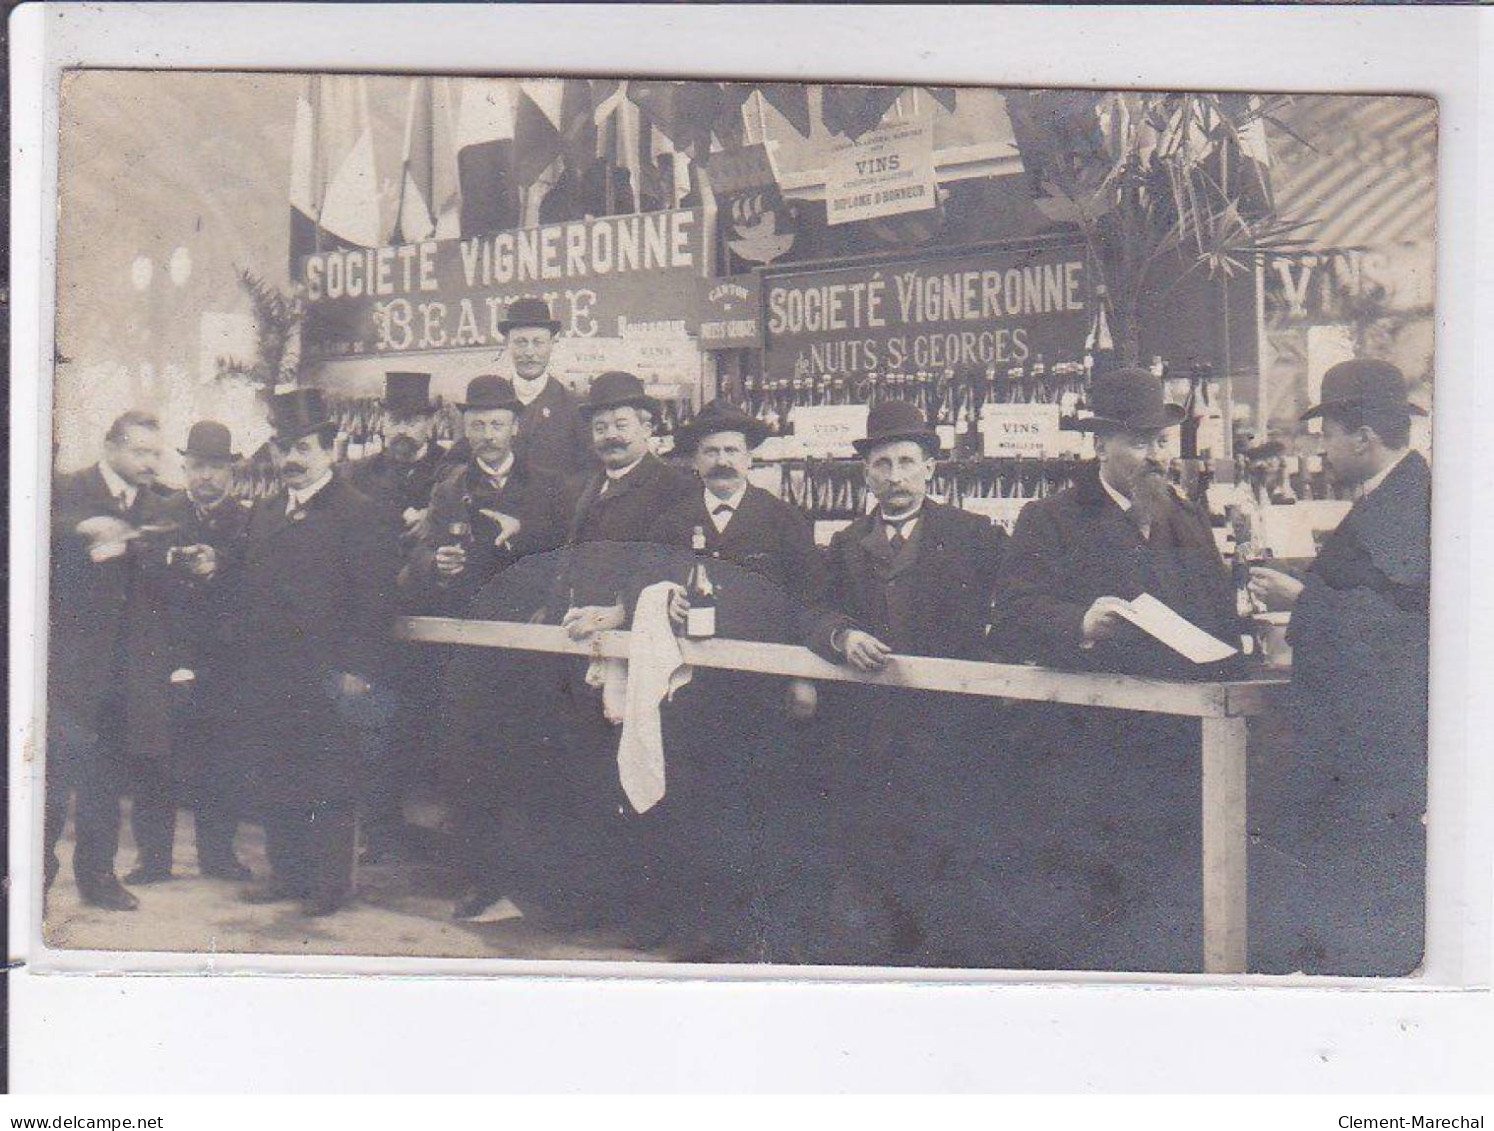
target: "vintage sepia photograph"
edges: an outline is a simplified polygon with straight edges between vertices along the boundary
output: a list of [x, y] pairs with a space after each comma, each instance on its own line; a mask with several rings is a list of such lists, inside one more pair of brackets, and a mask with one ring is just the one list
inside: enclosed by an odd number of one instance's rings
[[53, 951], [543, 960], [706, 966], [1406, 977], [1421, 969], [1425, 938], [1438, 103], [1427, 96], [387, 74], [80, 69], [61, 77], [46, 660], [41, 937]]

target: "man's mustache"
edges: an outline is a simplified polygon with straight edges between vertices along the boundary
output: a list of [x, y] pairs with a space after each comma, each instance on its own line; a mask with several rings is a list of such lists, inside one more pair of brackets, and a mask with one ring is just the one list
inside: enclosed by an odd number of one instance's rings
[[735, 477], [737, 474], [737, 470], [729, 466], [719, 466], [711, 468], [707, 474], [707, 478], [722, 478]]
[[287, 463], [283, 465], [283, 472], [289, 474], [302, 474], [307, 470], [306, 466], [296, 463]]
[[606, 451], [617, 451], [626, 450], [628, 445], [625, 441], [617, 440], [602, 441], [601, 450]]

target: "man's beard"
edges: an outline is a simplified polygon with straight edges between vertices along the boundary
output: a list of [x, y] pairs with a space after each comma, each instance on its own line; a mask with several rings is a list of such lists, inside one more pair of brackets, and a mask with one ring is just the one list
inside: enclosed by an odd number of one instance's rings
[[229, 494], [226, 489], [220, 490], [217, 486], [199, 487], [193, 487], [189, 485], [187, 494], [196, 507], [202, 510], [208, 510], [218, 505]]
[[1131, 500], [1137, 519], [1149, 527], [1162, 519], [1175, 500], [1175, 495], [1164, 471], [1149, 464], [1138, 476], [1134, 485]]
[[413, 462], [418, 454], [421, 446], [414, 438], [403, 435], [395, 435], [389, 440], [388, 449], [392, 457], [401, 462]]

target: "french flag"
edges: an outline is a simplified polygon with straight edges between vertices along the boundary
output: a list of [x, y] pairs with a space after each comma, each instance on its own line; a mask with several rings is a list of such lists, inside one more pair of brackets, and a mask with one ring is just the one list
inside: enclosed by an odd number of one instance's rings
[[292, 264], [304, 256], [335, 247], [375, 247], [381, 243], [379, 195], [366, 81], [360, 76], [313, 75], [297, 103], [289, 190], [290, 216], [290, 256]]
[[455, 143], [459, 184], [459, 234], [464, 237], [519, 227], [521, 220], [520, 186], [514, 172], [515, 116], [512, 83], [501, 79], [461, 79]]
[[455, 148], [455, 116], [451, 80], [423, 77], [412, 80], [405, 134], [401, 184], [393, 243], [400, 244], [435, 238], [454, 238], [461, 235], [458, 166]]

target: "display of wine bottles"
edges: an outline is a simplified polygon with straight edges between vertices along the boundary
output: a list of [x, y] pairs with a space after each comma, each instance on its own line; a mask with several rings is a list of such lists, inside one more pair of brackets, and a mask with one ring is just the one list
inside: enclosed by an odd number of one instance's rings
[[1065, 356], [1051, 363], [1038, 353], [1026, 364], [989, 366], [985, 369], [893, 371], [858, 373], [810, 373], [805, 366], [798, 366], [793, 376], [747, 374], [742, 381], [738, 407], [766, 423], [775, 432], [785, 432], [789, 415], [794, 408], [852, 404], [872, 406], [891, 400], [912, 401], [933, 425], [954, 427], [958, 432], [973, 432], [983, 406], [995, 403], [1027, 403], [1062, 404], [1071, 412], [1082, 406], [1089, 368], [1084, 362]]
[[[1078, 460], [1000, 459], [938, 460], [928, 493], [956, 507], [968, 499], [1009, 498], [1027, 500], [1044, 498], [1070, 485], [1079, 466]], [[858, 460], [807, 460], [782, 463], [781, 497], [804, 511], [813, 520], [851, 520], [867, 512], [868, 506], [864, 467]]]

